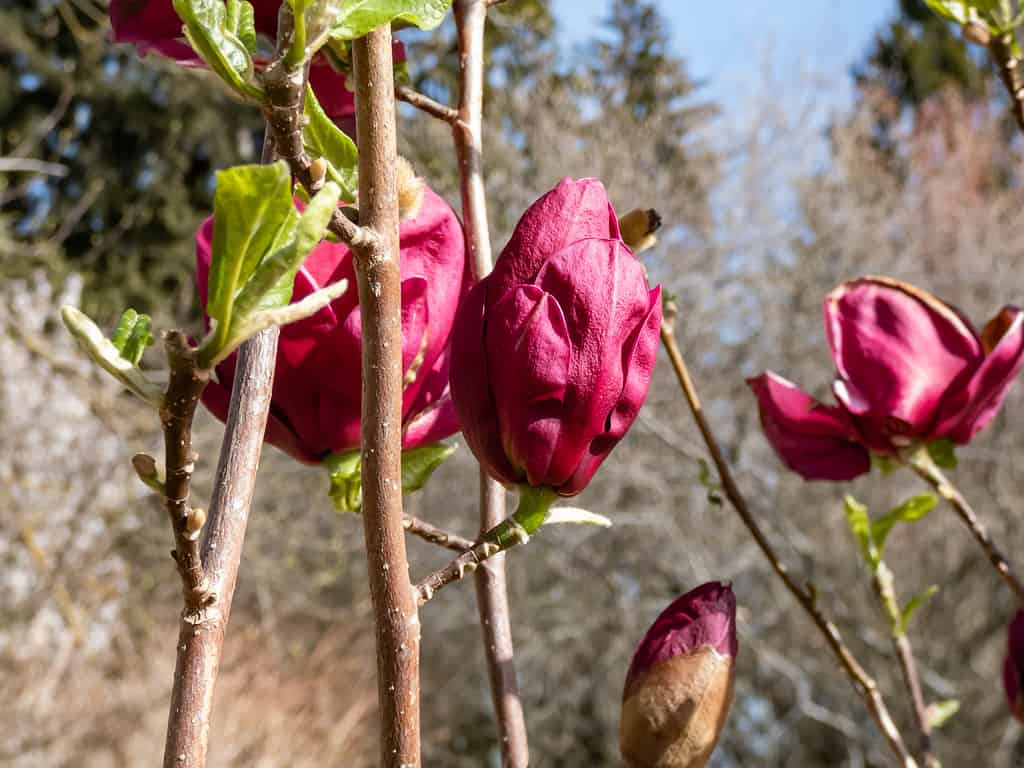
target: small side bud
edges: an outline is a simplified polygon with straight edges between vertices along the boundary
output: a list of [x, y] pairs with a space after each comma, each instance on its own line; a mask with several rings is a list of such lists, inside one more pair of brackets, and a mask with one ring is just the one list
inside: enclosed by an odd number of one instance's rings
[[397, 183], [400, 221], [414, 220], [418, 215], [423, 205], [425, 184], [423, 180], [417, 176], [408, 160], [399, 155], [397, 165]]
[[734, 683], [734, 660], [738, 651], [735, 627], [735, 599], [730, 587], [725, 583], [709, 582], [678, 598], [656, 620], [639, 645], [626, 678], [620, 727], [620, 750], [628, 768], [704, 768], [717, 744], [732, 702]]
[[986, 24], [982, 20], [971, 18], [967, 23], [963, 25], [963, 36], [965, 40], [983, 47], [987, 47], [991, 41], [991, 33]]
[[199, 536], [205, 524], [207, 517], [206, 511], [201, 508], [197, 507], [191, 509], [187, 515], [185, 527], [185, 537], [190, 541], [195, 541]]
[[312, 162], [310, 166], [311, 190], [315, 192], [322, 188], [326, 177], [327, 169], [327, 161], [322, 157], [317, 157]]
[[634, 209], [622, 216], [619, 220], [619, 227], [623, 241], [637, 254], [653, 246], [657, 240], [655, 233], [662, 227], [662, 219], [659, 213], [654, 209]]
[[142, 482], [147, 486], [156, 492], [162, 495], [166, 492], [164, 484], [160, 478], [159, 473], [155, 459], [151, 455], [144, 453], [138, 453], [132, 456], [131, 463], [136, 473]]

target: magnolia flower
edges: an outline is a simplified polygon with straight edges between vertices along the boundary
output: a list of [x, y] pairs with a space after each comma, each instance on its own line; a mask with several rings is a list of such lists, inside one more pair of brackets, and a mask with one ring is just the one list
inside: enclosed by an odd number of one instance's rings
[[732, 703], [734, 682], [734, 662], [738, 649], [735, 622], [735, 598], [729, 585], [710, 581], [678, 598], [657, 618], [637, 648], [626, 678], [620, 727], [620, 749], [628, 768], [703, 768], [715, 748]]
[[819, 403], [786, 379], [769, 372], [747, 381], [757, 397], [764, 432], [786, 466], [808, 479], [847, 480], [870, 471], [870, 455], [890, 456], [915, 445], [945, 438], [957, 444], [966, 444], [996, 415], [1024, 359], [1024, 316], [1016, 307], [1005, 306], [978, 334], [958, 311], [927, 292], [889, 278], [869, 277], [842, 284], [824, 300], [825, 328], [838, 374], [832, 387], [838, 406]]
[[[141, 56], [151, 51], [176, 61], [184, 66], [203, 67], [204, 62], [185, 40], [182, 30], [183, 24], [173, 8], [173, 0], [111, 0], [109, 9], [114, 42], [133, 43]], [[310, 64], [309, 80], [324, 111], [348, 134], [354, 136], [355, 128], [354, 90], [348, 86], [345, 75], [336, 71], [323, 56], [316, 56]], [[256, 0], [252, 3], [256, 32], [273, 40], [276, 36], [280, 0]], [[396, 40], [393, 44], [393, 57], [396, 64], [405, 61], [404, 45]]]
[[[403, 450], [431, 444], [458, 431], [458, 424], [448, 390], [448, 342], [458, 302], [466, 285], [464, 237], [460, 222], [447, 204], [431, 190], [426, 188], [420, 214], [400, 227], [400, 266], [402, 277]], [[314, 315], [281, 328], [272, 400], [266, 440], [302, 461], [316, 463], [329, 453], [356, 449], [360, 441], [361, 361], [360, 314], [356, 290], [350, 290]], [[351, 251], [344, 245], [324, 241], [313, 250], [296, 276], [292, 300], [293, 304], [322, 286], [344, 279], [356, 285]], [[217, 380], [210, 383], [203, 394], [203, 403], [221, 420], [226, 419], [235, 363], [234, 355], [216, 368]], [[197, 232], [197, 276], [200, 300], [205, 307], [214, 222], [211, 216]]]
[[647, 394], [656, 358], [661, 316], [660, 287], [649, 291], [643, 267], [620, 238], [616, 217], [600, 181], [566, 179], [527, 209], [489, 276], [473, 288], [458, 312], [452, 339], [452, 394], [467, 443], [486, 471], [504, 483], [546, 487], [565, 497], [579, 493], [633, 422]]

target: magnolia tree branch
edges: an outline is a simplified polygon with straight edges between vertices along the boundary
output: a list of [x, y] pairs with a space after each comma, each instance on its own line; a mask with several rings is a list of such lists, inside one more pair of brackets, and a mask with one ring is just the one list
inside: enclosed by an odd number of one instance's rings
[[1014, 38], [1012, 32], [1004, 35], [993, 37], [989, 44], [989, 49], [995, 66], [1002, 82], [1010, 98], [1013, 116], [1019, 128], [1024, 132], [1024, 78], [1021, 73], [1020, 60], [1013, 52]]
[[252, 497], [271, 397], [278, 331], [275, 327], [264, 331], [240, 347], [229, 410], [202, 551], [202, 563], [207, 581], [206, 598], [202, 605], [190, 606], [187, 602], [179, 627], [176, 662], [163, 766], [167, 768], [201, 768], [205, 767], [214, 691]]
[[941, 768], [941, 764], [932, 751], [931, 736], [932, 729], [913, 650], [905, 629], [903, 617], [896, 594], [893, 573], [884, 562], [879, 562], [872, 579], [872, 586], [890, 624], [890, 632], [895, 652], [910, 699], [916, 727], [918, 731], [919, 751], [923, 763], [926, 768]]
[[666, 307], [661, 332], [662, 341], [695, 421], [713, 461], [726, 496], [775, 572], [818, 629], [855, 689], [860, 695], [902, 768], [917, 768], [917, 763], [909, 751], [888, 709], [875, 680], [869, 675], [846, 645], [837, 627], [818, 607], [816, 593], [811, 586], [801, 586], [789, 572], [756, 521], [735, 480], [704, 414], [701, 403], [676, 341], [673, 325], [676, 312]]
[[1024, 605], [1024, 586], [1013, 570], [1009, 562], [996, 545], [986, 528], [965, 498], [933, 461], [925, 450], [919, 450], [909, 459], [908, 464], [912, 470], [929, 484], [955, 511], [967, 527], [995, 569], [1014, 594], [1020, 603]]
[[356, 83], [357, 130], [360, 138], [359, 167], [360, 221], [374, 235], [368, 243], [353, 243], [361, 316], [362, 364], [361, 448], [363, 501], [362, 507], [370, 590], [376, 621], [379, 705], [381, 713], [380, 765], [389, 768], [417, 768], [420, 764], [419, 710], [419, 664], [420, 630], [417, 605], [409, 579], [403, 518], [401, 472], [402, 372], [401, 298], [399, 260], [396, 124], [390, 27], [384, 26], [353, 42], [353, 58]]
[[[450, 119], [459, 167], [462, 211], [473, 275], [478, 282], [492, 270], [492, 259], [482, 161], [482, 138], [485, 55], [484, 40], [487, 4], [484, 0], [454, 0], [454, 9], [460, 65], [460, 102], [456, 120]], [[526, 768], [529, 762], [527, 731], [514, 663], [514, 654], [504, 556], [500, 552], [476, 569], [475, 580], [479, 616], [504, 766], [508, 768]], [[482, 535], [506, 518], [506, 490], [481, 468], [479, 474], [480, 531]]]
[[460, 121], [460, 113], [456, 110], [431, 98], [409, 86], [403, 84], [396, 86], [396, 97], [400, 100], [407, 103], [433, 117], [453, 125]]
[[459, 553], [471, 549], [474, 545], [473, 541], [435, 526], [428, 522], [413, 516], [405, 514], [403, 518], [403, 524], [407, 532], [426, 541]]

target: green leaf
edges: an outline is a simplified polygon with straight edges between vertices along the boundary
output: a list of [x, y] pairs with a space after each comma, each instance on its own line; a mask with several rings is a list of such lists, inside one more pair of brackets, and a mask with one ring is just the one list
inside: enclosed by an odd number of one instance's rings
[[325, 113], [317, 100], [312, 88], [307, 86], [303, 112], [308, 121], [303, 133], [303, 140], [308, 152], [315, 157], [323, 157], [328, 163], [327, 177], [341, 187], [342, 197], [346, 202], [354, 202], [358, 188], [358, 151], [354, 143]]
[[960, 24], [965, 24], [968, 20], [968, 4], [959, 0], [925, 0], [928, 7], [942, 17]]
[[890, 457], [872, 454], [871, 459], [872, 465], [880, 471], [884, 475], [888, 475], [892, 473], [902, 466], [899, 462]]
[[543, 525], [572, 524], [583, 524], [606, 528], [612, 526], [611, 520], [605, 516], [594, 513], [578, 507], [551, 507]]
[[124, 310], [111, 341], [122, 357], [137, 366], [146, 348], [154, 343], [155, 339], [152, 333], [152, 327], [151, 318], [147, 315], [140, 315], [132, 308]]
[[935, 595], [939, 590], [938, 585], [931, 585], [920, 593], [912, 598], [901, 611], [900, 620], [900, 628], [902, 633], [905, 633], [909, 624], [911, 618], [915, 611], [929, 599]]
[[960, 705], [958, 700], [951, 699], [935, 703], [929, 704], [926, 711], [927, 722], [932, 729], [939, 729], [958, 712]]
[[339, 201], [340, 189], [335, 183], [328, 182], [313, 198], [300, 216], [296, 215], [279, 231], [291, 234], [284, 242], [275, 243], [269, 255], [260, 262], [235, 300], [234, 311], [240, 318], [232, 325], [231, 332], [240, 331], [240, 326], [252, 312], [283, 307], [290, 302], [296, 273], [309, 254], [320, 242], [326, 233], [327, 226]]
[[295, 213], [291, 195], [291, 177], [287, 164], [280, 161], [272, 165], [253, 165], [239, 166], [217, 173], [217, 183], [214, 201], [215, 226], [208, 289], [207, 314], [216, 324], [212, 330], [216, 337], [215, 347], [226, 342], [231, 326], [233, 305], [237, 295], [279, 235], [281, 228], [290, 222], [294, 225]]
[[255, 28], [254, 9], [251, 3], [246, 0], [227, 0], [227, 8], [228, 28], [239, 40], [243, 44], [250, 56], [255, 55], [257, 51], [257, 40]]
[[402, 451], [401, 460], [402, 489], [404, 495], [421, 489], [435, 470], [455, 452], [457, 446], [439, 443]]
[[720, 492], [722, 488], [721, 484], [712, 475], [708, 462], [702, 458], [698, 458], [699, 470], [698, 481], [707, 491], [707, 498], [708, 502], [715, 506], [720, 507], [724, 504]]
[[907, 500], [871, 524], [871, 535], [880, 556], [884, 550], [885, 541], [891, 530], [897, 523], [902, 522], [910, 523], [919, 520], [928, 514], [937, 504], [936, 496], [926, 492], [915, 496]]
[[877, 570], [880, 559], [880, 553], [875, 544], [872, 532], [872, 526], [867, 508], [850, 495], [844, 495], [844, 507], [848, 524], [860, 547], [864, 561], [868, 564], [873, 572]]
[[928, 443], [926, 447], [929, 455], [934, 463], [941, 468], [948, 469], [955, 469], [957, 466], [957, 458], [955, 454], [955, 445], [950, 439], [940, 439]]
[[[64, 324], [91, 358], [125, 387], [155, 408], [159, 408], [163, 400], [163, 391], [158, 385], [151, 381], [138, 369], [133, 361], [124, 357], [121, 351], [109, 340], [89, 317], [72, 306], [65, 306], [60, 309]], [[123, 340], [125, 333], [119, 333]]]
[[[358, 512], [361, 507], [362, 498], [361, 489], [361, 461], [359, 449], [331, 454], [322, 461], [330, 476], [329, 493], [337, 510], [349, 512]], [[455, 446], [440, 443], [403, 451], [401, 456], [402, 488], [403, 495], [422, 489], [435, 470], [456, 451]]]
[[[239, 94], [254, 99], [262, 99], [262, 91], [253, 81], [254, 74], [253, 60], [246, 42], [242, 40], [229, 23], [228, 9], [223, 0], [173, 0], [174, 9], [185, 25], [185, 34], [192, 47], [224, 82]], [[239, 28], [244, 21], [244, 11], [238, 8], [235, 13], [235, 27]]]
[[337, 40], [353, 40], [380, 26], [397, 21], [404, 22], [423, 29], [433, 29], [441, 23], [451, 4], [451, 0], [351, 0], [342, 5], [339, 16], [331, 32], [331, 38]]
[[358, 512], [361, 507], [361, 463], [360, 452], [357, 448], [349, 451], [330, 454], [322, 461], [328, 471], [330, 480], [329, 494], [333, 501], [336, 510], [347, 512]]

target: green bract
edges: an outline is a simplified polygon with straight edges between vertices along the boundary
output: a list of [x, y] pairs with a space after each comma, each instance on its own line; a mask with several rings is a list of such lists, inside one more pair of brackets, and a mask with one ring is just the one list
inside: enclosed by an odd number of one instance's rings
[[353, 141], [329, 118], [320, 105], [311, 87], [307, 86], [304, 105], [304, 114], [308, 121], [303, 132], [303, 141], [309, 154], [315, 157], [322, 157], [328, 162], [327, 173], [328, 178], [340, 187], [342, 199], [351, 202], [355, 200], [358, 187], [358, 151]]

